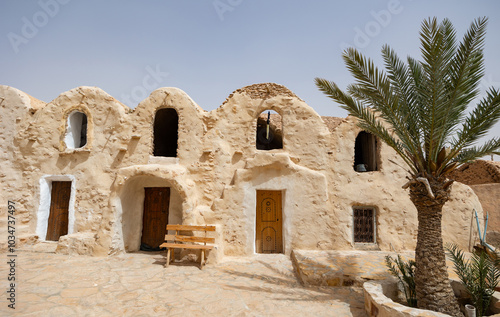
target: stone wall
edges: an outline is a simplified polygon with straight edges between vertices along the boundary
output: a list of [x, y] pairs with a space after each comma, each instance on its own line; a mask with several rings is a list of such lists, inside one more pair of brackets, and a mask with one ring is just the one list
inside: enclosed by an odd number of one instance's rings
[[[451, 176], [457, 181], [470, 186], [478, 198], [484, 211], [484, 217], [488, 216], [487, 234], [486, 239], [488, 243], [496, 248], [500, 248], [500, 166], [500, 162], [481, 160], [477, 160], [470, 163], [465, 164], [453, 172]], [[482, 235], [485, 227], [481, 227]]]
[[500, 183], [500, 162], [489, 161], [483, 160], [477, 160], [463, 165], [451, 173], [449, 176], [459, 182], [469, 185], [474, 185], [494, 183]]
[[[32, 200], [33, 194], [25, 180], [26, 176], [36, 170], [37, 166], [32, 166], [26, 169], [18, 168], [17, 161], [25, 159], [19, 150], [19, 145], [17, 137], [19, 132], [24, 130], [35, 115], [36, 111], [44, 107], [45, 103], [30, 96], [14, 88], [0, 85], [0, 115], [1, 119], [0, 124], [0, 160], [2, 163], [0, 171], [0, 226], [4, 229], [0, 231], [0, 246], [4, 249], [7, 244], [7, 207], [9, 199], [15, 203], [15, 207], [16, 227], [18, 242], [34, 242], [30, 237], [30, 224], [34, 223], [35, 217], [33, 211], [35, 207]], [[35, 142], [34, 138], [25, 140], [26, 143], [31, 144]]]
[[[487, 242], [497, 248], [500, 248], [500, 183], [493, 183], [491, 184], [471, 185], [470, 187], [472, 188], [479, 199], [483, 208], [484, 214], [488, 214]], [[483, 231], [483, 228], [480, 229]]]

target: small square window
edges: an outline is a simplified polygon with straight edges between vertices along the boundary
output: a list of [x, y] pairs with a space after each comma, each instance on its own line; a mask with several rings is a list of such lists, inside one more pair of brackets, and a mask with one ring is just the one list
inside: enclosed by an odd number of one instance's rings
[[375, 217], [375, 209], [370, 207], [354, 207], [353, 210], [354, 232], [354, 243], [375, 243], [375, 225], [374, 221]]

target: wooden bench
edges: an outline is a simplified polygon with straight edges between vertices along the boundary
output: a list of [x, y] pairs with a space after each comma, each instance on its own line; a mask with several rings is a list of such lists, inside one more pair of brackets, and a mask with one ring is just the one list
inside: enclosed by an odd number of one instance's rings
[[[207, 237], [207, 232], [216, 230], [214, 226], [178, 225], [167, 225], [167, 230], [171, 231], [175, 231], [175, 235], [165, 235], [165, 242], [159, 246], [167, 249], [167, 260], [165, 266], [166, 268], [175, 258], [175, 249], [188, 249], [201, 250], [200, 269], [202, 269], [205, 262], [205, 251], [208, 250], [213, 249], [214, 245], [207, 245], [207, 243], [215, 243], [215, 238]], [[204, 237], [200, 237], [198, 236], [181, 234], [180, 232], [189, 232], [193, 233], [195, 231], [204, 231]]]

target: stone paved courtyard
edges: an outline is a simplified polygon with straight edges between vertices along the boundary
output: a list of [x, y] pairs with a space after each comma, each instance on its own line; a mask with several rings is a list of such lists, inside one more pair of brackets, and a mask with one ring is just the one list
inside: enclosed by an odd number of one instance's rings
[[[362, 288], [354, 287], [304, 287], [298, 281], [289, 257], [282, 255], [260, 255], [249, 258], [230, 258], [217, 265], [208, 265], [201, 271], [195, 263], [172, 265], [165, 270], [163, 253], [138, 253], [104, 257], [71, 256], [48, 253], [18, 251], [16, 272], [17, 282], [15, 311], [8, 308], [4, 291], [1, 301], [0, 315], [29, 316], [287, 316], [365, 316]], [[4, 263], [0, 268], [2, 290], [7, 288], [7, 267]]]

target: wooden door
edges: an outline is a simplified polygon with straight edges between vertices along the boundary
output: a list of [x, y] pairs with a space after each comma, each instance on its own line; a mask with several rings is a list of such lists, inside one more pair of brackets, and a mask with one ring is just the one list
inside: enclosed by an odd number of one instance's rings
[[141, 250], [153, 250], [158, 249], [159, 245], [164, 242], [166, 231], [166, 226], [168, 223], [169, 203], [170, 197], [170, 188], [166, 187], [154, 187], [150, 188], [145, 188], [144, 211], [143, 214], [143, 224], [141, 242]]
[[46, 240], [58, 241], [60, 237], [68, 233], [68, 226], [69, 204], [71, 192], [71, 181], [52, 181], [51, 202], [47, 229]]
[[256, 227], [256, 253], [283, 253], [282, 224], [282, 195], [281, 191], [269, 191], [259, 190], [257, 193]]

